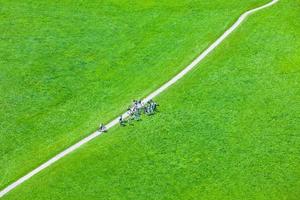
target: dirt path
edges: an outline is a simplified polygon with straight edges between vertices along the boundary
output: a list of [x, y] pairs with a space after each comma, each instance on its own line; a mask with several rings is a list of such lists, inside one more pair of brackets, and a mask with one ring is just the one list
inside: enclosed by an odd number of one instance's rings
[[[280, 0], [272, 0], [272, 1], [264, 5], [254, 9], [248, 11], [241, 15], [237, 21], [227, 30], [210, 46], [202, 53], [190, 64], [174, 77], [159, 88], [153, 92], [143, 100], [144, 103], [157, 96], [183, 77], [185, 75], [194, 68], [208, 55], [228, 37], [248, 16], [258, 11], [271, 6], [278, 2]], [[102, 134], [102, 133], [97, 131], [88, 136], [60, 153], [49, 160], [30, 172], [14, 182], [2, 190], [0, 192], [0, 198], [33, 176], [51, 165], [65, 156], [77, 149], [81, 146]], [[118, 117], [105, 126], [109, 129], [118, 124]], [[123, 116], [124, 118], [128, 116], [128, 114], [124, 112]]]

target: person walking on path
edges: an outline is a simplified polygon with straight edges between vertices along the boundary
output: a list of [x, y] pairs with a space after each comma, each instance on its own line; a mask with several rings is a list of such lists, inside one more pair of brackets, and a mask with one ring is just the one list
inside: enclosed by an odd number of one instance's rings
[[125, 119], [124, 121], [122, 114], [119, 118], [119, 123], [121, 126], [125, 126]]
[[106, 126], [101, 123], [99, 127], [99, 131], [102, 132], [107, 132], [107, 128], [105, 127]]

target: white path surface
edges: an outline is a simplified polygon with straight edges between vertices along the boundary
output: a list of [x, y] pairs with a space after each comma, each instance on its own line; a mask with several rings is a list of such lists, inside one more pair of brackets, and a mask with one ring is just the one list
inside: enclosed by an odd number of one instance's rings
[[[227, 30], [223, 33], [224, 34], [220, 37], [210, 46], [202, 53], [190, 64], [178, 74], [166, 83], [152, 93], [143, 100], [144, 103], [155, 97], [164, 91], [184, 76], [198, 64], [210, 53], [228, 37], [247, 17], [255, 12], [273, 5], [280, 0], [272, 0], [272, 1], [262, 6], [248, 11], [241, 15], [237, 21]], [[33, 176], [51, 165], [62, 158], [75, 150], [81, 146], [102, 134], [102, 133], [97, 131], [88, 136], [60, 153], [30, 172], [0, 191], [0, 198]], [[109, 129], [118, 124], [118, 117], [105, 126]], [[123, 113], [124, 118], [128, 116], [128, 113]]]

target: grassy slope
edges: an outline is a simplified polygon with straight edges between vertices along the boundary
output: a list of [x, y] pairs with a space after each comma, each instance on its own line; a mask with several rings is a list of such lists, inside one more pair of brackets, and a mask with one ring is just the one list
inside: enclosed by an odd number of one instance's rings
[[7, 184], [63, 149], [96, 129], [100, 121], [107, 121], [121, 112], [132, 99], [144, 96], [177, 72], [188, 63], [226, 28], [242, 12], [267, 0], [238, 1], [234, 0], [202, 1], [166, 1], [69, 1], [12, 1], [1, 1], [0, 8], [0, 44], [1, 48], [0, 55], [0, 122], [0, 188]]
[[146, 119], [132, 127], [118, 128], [92, 142], [35, 177], [15, 190], [4, 199], [152, 199], [300, 199], [300, 193], [300, 134], [300, 86], [299, 69], [300, 63], [300, 39], [296, 36], [300, 31], [300, 6], [295, 1], [283, 0], [279, 4], [254, 15], [211, 56], [197, 69], [157, 99], [161, 105], [161, 113]]

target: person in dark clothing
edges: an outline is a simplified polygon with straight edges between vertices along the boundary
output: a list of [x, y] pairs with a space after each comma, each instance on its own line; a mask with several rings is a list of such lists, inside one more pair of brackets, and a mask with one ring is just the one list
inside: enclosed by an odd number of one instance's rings
[[121, 126], [125, 126], [125, 119], [124, 121], [122, 114], [119, 118], [119, 123]]
[[101, 122], [99, 129], [100, 132], [107, 132], [107, 130], [105, 126], [105, 124], [104, 126]]

